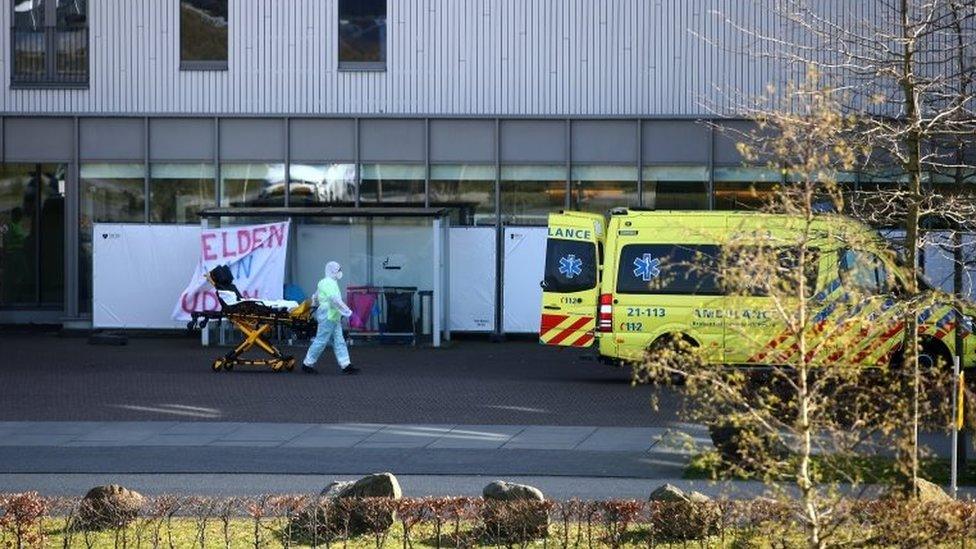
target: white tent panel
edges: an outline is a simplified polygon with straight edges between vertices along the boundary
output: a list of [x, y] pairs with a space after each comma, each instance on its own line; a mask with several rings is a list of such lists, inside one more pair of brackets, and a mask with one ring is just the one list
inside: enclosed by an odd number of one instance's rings
[[540, 326], [542, 299], [542, 291], [540, 284], [544, 276], [544, 260], [546, 247], [547, 229], [543, 227], [511, 227], [504, 230], [504, 271], [503, 326], [506, 333], [537, 333]]
[[452, 331], [468, 331], [485, 332], [494, 330], [495, 321], [496, 255], [494, 227], [452, 227], [449, 231], [449, 249], [450, 267], [449, 326]]
[[158, 329], [183, 327], [185, 323], [171, 319], [173, 307], [187, 284], [188, 277], [195, 269], [200, 256], [200, 226], [191, 225], [95, 224], [93, 228], [93, 328], [145, 328]]

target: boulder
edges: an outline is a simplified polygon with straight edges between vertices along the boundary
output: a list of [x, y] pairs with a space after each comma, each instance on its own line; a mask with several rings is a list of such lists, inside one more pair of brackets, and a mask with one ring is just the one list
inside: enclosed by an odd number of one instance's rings
[[653, 491], [649, 497], [649, 501], [653, 502], [651, 518], [652, 527], [657, 536], [665, 540], [682, 540], [703, 539], [717, 532], [721, 519], [721, 508], [707, 496], [696, 491], [686, 492], [670, 484], [664, 484]]
[[690, 501], [689, 496], [679, 488], [669, 483], [661, 486], [652, 492], [649, 497], [649, 501], [668, 502], [686, 502]]
[[136, 518], [145, 501], [144, 497], [137, 492], [118, 485], [111, 485], [97, 486], [88, 491], [82, 500], [78, 514], [78, 525], [85, 529], [101, 529], [126, 525]]
[[[396, 520], [394, 501], [402, 498], [402, 490], [396, 477], [390, 473], [375, 473], [355, 481], [333, 482], [322, 490], [320, 500], [303, 509], [291, 522], [291, 531], [296, 540], [308, 541], [312, 539], [325, 540], [348, 534], [352, 536], [388, 530]], [[386, 498], [390, 502], [382, 502]]]
[[498, 500], [503, 501], [515, 501], [528, 500], [545, 501], [543, 493], [537, 488], [532, 486], [502, 481], [494, 481], [483, 488], [483, 495], [484, 499]]
[[484, 505], [482, 509], [482, 518], [487, 536], [492, 540], [521, 541], [545, 537], [548, 533], [549, 519], [548, 507], [543, 493], [537, 488], [532, 486], [507, 482], [498, 480], [488, 484], [483, 490]]
[[917, 483], [918, 489], [918, 501], [925, 503], [949, 503], [955, 500], [945, 492], [940, 486], [926, 480], [919, 478]]

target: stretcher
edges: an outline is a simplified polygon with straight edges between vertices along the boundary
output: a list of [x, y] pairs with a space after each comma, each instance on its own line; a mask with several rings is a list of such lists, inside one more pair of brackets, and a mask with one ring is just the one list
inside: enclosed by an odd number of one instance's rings
[[[267, 337], [279, 327], [290, 328], [298, 338], [311, 337], [317, 329], [317, 323], [314, 317], [315, 306], [308, 300], [301, 303], [284, 300], [264, 300], [244, 298], [233, 282], [233, 276], [226, 264], [215, 268], [206, 275], [208, 280], [215, 288], [220, 309], [216, 311], [193, 311], [187, 329], [204, 329], [210, 321], [228, 320], [243, 336], [243, 340], [230, 351], [212, 362], [213, 371], [230, 371], [237, 365], [270, 367], [274, 372], [294, 370], [296, 357], [283, 355], [280, 351]], [[269, 358], [243, 358], [242, 355], [255, 347], [265, 352]]]

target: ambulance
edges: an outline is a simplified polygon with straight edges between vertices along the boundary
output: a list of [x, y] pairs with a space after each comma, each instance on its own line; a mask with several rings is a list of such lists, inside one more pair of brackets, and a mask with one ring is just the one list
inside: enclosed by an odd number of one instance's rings
[[[594, 348], [604, 362], [619, 364], [639, 361], [656, 345], [679, 336], [698, 348], [705, 360], [718, 364], [765, 365], [787, 364], [796, 359], [796, 344], [771, 298], [760, 293], [728, 295], [716, 270], [694, 268], [705, 261], [717, 266], [723, 249], [739, 234], [758, 239], [771, 235], [778, 242], [796, 242], [803, 220], [788, 216], [745, 212], [677, 212], [617, 208], [609, 216], [569, 211], [549, 215], [539, 339], [545, 345]], [[886, 365], [899, 356], [904, 332], [902, 301], [898, 299], [908, 275], [884, 240], [868, 228], [840, 215], [817, 216], [811, 227], [819, 239], [810, 245], [815, 257], [807, 273], [814, 336], [844, 339], [839, 345], [819, 344], [822, 353], [813, 362]], [[923, 361], [949, 363], [956, 352], [956, 330], [960, 330], [964, 347], [958, 350], [964, 368], [976, 365], [976, 339], [972, 334], [974, 308], [957, 314], [949, 295], [927, 287], [925, 306], [918, 318]], [[841, 245], [840, 231], [861, 235], [855, 248]]]

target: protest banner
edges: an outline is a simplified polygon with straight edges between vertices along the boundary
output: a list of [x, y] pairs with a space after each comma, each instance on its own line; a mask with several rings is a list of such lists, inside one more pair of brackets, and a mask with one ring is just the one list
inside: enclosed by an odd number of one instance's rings
[[176, 320], [189, 320], [192, 311], [214, 311], [220, 308], [215, 290], [207, 280], [205, 275], [218, 265], [228, 265], [234, 277], [234, 282], [244, 298], [273, 300], [282, 298], [290, 222], [276, 223], [215, 229], [202, 229], [200, 235], [200, 257], [196, 268], [186, 288], [180, 295], [174, 307], [172, 316]]

